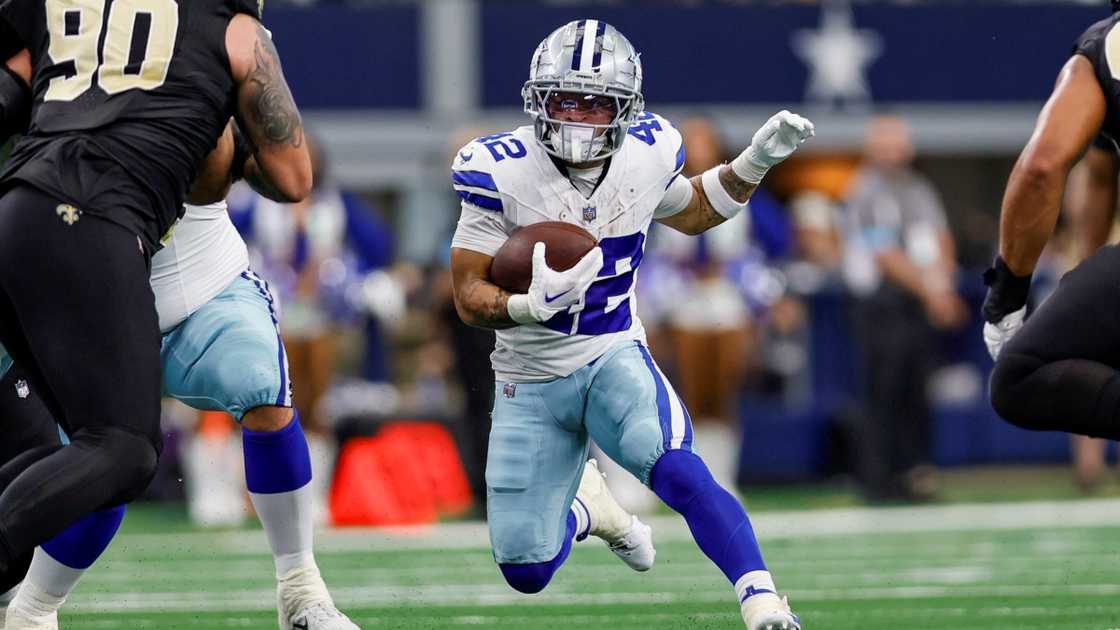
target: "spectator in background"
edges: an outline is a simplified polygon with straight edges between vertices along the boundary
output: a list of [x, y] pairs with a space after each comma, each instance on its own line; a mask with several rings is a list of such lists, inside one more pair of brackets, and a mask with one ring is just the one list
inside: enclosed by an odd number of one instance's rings
[[279, 303], [281, 336], [287, 353], [295, 403], [307, 434], [316, 473], [316, 500], [322, 501], [321, 517], [325, 517], [325, 497], [330, 482], [332, 470], [335, 450], [320, 403], [335, 376], [338, 329], [343, 323], [364, 327], [365, 345], [361, 369], [364, 380], [380, 382], [389, 379], [382, 329], [383, 322], [400, 316], [404, 306], [403, 292], [387, 270], [393, 259], [392, 230], [378, 215], [355, 195], [339, 189], [331, 179], [321, 146], [309, 136], [315, 187], [306, 201], [296, 204], [279, 204], [242, 188], [231, 193], [229, 201], [234, 222], [249, 246], [251, 265], [269, 283]]
[[866, 496], [872, 500], [925, 500], [936, 493], [936, 477], [931, 461], [931, 417], [926, 388], [937, 349], [935, 331], [960, 327], [967, 319], [967, 308], [955, 290], [955, 249], [939, 197], [929, 182], [912, 168], [914, 149], [906, 122], [897, 116], [879, 116], [872, 120], [867, 129], [864, 162], [847, 197], [846, 272], [855, 297], [855, 325], [865, 361], [865, 407], [858, 441], [858, 473]]

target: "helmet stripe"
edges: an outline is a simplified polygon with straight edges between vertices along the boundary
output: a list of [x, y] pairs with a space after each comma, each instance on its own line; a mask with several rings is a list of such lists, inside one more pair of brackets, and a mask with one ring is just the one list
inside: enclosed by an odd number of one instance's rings
[[581, 60], [584, 40], [585, 27], [588, 21], [581, 21], [577, 24], [575, 45], [574, 50], [571, 68], [572, 71], [580, 71]]
[[582, 72], [590, 72], [592, 69], [592, 63], [596, 46], [597, 38], [593, 35], [589, 37], [587, 35], [591, 33], [596, 33], [600, 22], [596, 20], [586, 20], [584, 24], [585, 28], [583, 32], [582, 45], [583, 50], [580, 56], [579, 70]]
[[592, 69], [599, 68], [601, 64], [603, 51], [602, 40], [605, 34], [606, 23], [599, 20], [595, 35], [594, 53], [591, 65]]

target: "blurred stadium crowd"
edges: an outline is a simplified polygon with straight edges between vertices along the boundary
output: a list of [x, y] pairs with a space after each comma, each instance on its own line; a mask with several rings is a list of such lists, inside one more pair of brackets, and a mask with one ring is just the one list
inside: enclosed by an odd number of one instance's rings
[[[823, 141], [774, 170], [751, 201], [749, 212], [698, 238], [688, 238], [655, 225], [639, 280], [639, 308], [654, 352], [696, 420], [697, 446], [718, 476], [739, 483], [848, 478], [868, 501], [929, 500], [938, 494], [936, 466], [1012, 461], [1062, 461], [1070, 455], [1064, 436], [1023, 433], [996, 421], [984, 395], [990, 363], [980, 338], [981, 271], [991, 263], [1002, 188], [1033, 113], [991, 114], [983, 98], [966, 94], [932, 105], [917, 92], [878, 102], [874, 76], [867, 94], [825, 105], [805, 88], [808, 105], [789, 103], [817, 121]], [[476, 498], [484, 495], [484, 462], [494, 382], [488, 359], [494, 334], [462, 325], [451, 302], [447, 252], [459, 202], [442, 172], [462, 142], [519, 122], [516, 93], [497, 96], [500, 107], [490, 107], [492, 86], [483, 84], [473, 106], [455, 111], [456, 86], [433, 88], [426, 77], [416, 107], [332, 105], [309, 109], [310, 130], [316, 133], [316, 189], [308, 202], [286, 208], [239, 189], [230, 195], [231, 214], [250, 247], [254, 269], [269, 281], [280, 303], [280, 323], [301, 415], [311, 432], [318, 471], [340, 463], [337, 449], [396, 422], [435, 421], [455, 440], [465, 476]], [[156, 498], [179, 498], [183, 476], [196, 521], [210, 524], [235, 523], [246, 516], [240, 487], [224, 485], [243, 476], [197, 474], [217, 466], [238, 466], [240, 451], [229, 420], [169, 403], [165, 412], [179, 438], [168, 444], [165, 473], [150, 492]], [[670, 102], [665, 113], [653, 93], [646, 107], [669, 116], [686, 137], [685, 175], [696, 175], [740, 152], [763, 104], [728, 102]], [[989, 5], [1014, 14], [1017, 2], [702, 2], [555, 1], [531, 3], [551, 12], [525, 40], [535, 40], [563, 16], [643, 4], [669, 5], [698, 12], [782, 5], [817, 23], [816, 12], [840, 11], [852, 33], [867, 7], [895, 11]], [[419, 67], [448, 76], [431, 57], [449, 19], [480, 4], [450, 0], [425, 3], [364, 0], [269, 0], [277, 20], [294, 21], [311, 6], [344, 5], [357, 12], [384, 8], [419, 11]], [[361, 171], [394, 160], [392, 126], [424, 130], [423, 173], [407, 178]], [[1011, 97], [1015, 111], [1036, 112], [1073, 31], [1052, 37], [1056, 55], [1027, 95]], [[1078, 259], [1070, 238], [1056, 238], [1035, 278], [1049, 286]], [[1102, 1], [1048, 3], [1050, 11], [1086, 4], [1069, 22], [1073, 28], [1108, 10]], [[650, 500], [641, 487], [626, 489], [618, 471], [607, 472], [632, 508]], [[321, 519], [329, 519], [329, 475], [320, 475]], [[531, 51], [511, 46], [512, 66], [523, 67]], [[289, 68], [297, 101], [302, 99], [300, 68]], [[651, 87], [667, 80], [648, 59]], [[284, 22], [277, 41], [287, 61], [295, 56], [286, 47]], [[968, 142], [971, 127], [991, 125], [977, 142]], [[378, 157], [361, 160], [363, 142]], [[1091, 466], [1082, 481], [1090, 485], [1098, 473]], [[876, 57], [894, 52], [879, 41]], [[947, 140], [940, 131], [959, 117]], [[844, 130], [829, 137], [829, 121]]]

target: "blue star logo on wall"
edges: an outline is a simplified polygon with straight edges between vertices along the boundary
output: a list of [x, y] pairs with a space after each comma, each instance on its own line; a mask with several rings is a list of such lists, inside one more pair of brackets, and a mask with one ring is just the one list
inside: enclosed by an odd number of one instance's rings
[[866, 75], [867, 69], [882, 54], [882, 37], [872, 29], [856, 29], [850, 3], [846, 0], [834, 0], [822, 4], [820, 23], [818, 29], [800, 29], [794, 33], [792, 44], [794, 52], [810, 67], [805, 97], [807, 101], [830, 106], [838, 104], [845, 107], [867, 105], [872, 99]]

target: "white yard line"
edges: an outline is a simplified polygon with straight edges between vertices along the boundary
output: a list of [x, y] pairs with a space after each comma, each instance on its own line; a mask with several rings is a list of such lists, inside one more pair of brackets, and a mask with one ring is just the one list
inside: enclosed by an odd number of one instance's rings
[[[344, 587], [331, 589], [340, 607], [405, 607], [583, 605], [694, 603], [721, 603], [734, 597], [724, 590], [581, 593], [555, 588], [535, 596], [519, 595], [501, 584], [475, 585], [469, 589], [463, 585], [420, 586], [385, 589], [366, 587]], [[979, 599], [997, 597], [1074, 596], [1120, 596], [1120, 584], [1077, 584], [1073, 585], [1048, 585], [1043, 589], [1036, 585], [1000, 586], [996, 585], [923, 586], [870, 587], [826, 589], [791, 589], [788, 594], [795, 601], [866, 600]], [[270, 610], [275, 606], [272, 589], [253, 589], [233, 592], [114, 593], [111, 598], [92, 593], [86, 597], [77, 592], [67, 607], [73, 612], [198, 612]]]
[[[1120, 499], [1088, 499], [1084, 500], [877, 508], [854, 508], [766, 512], [750, 517], [760, 539], [802, 538], [823, 536], [936, 531], [983, 531], [1046, 528], [1120, 527]], [[316, 533], [316, 546], [319, 551], [403, 551], [423, 549], [471, 549], [488, 547], [489, 541], [485, 522], [458, 522], [416, 527], [327, 529]], [[114, 548], [125, 553], [156, 551], [179, 548], [208, 548], [233, 554], [255, 552], [264, 546], [263, 531], [178, 533], [171, 535], [155, 533], [124, 535], [114, 544]], [[674, 516], [648, 517], [658, 541], [692, 540], [684, 521]]]

